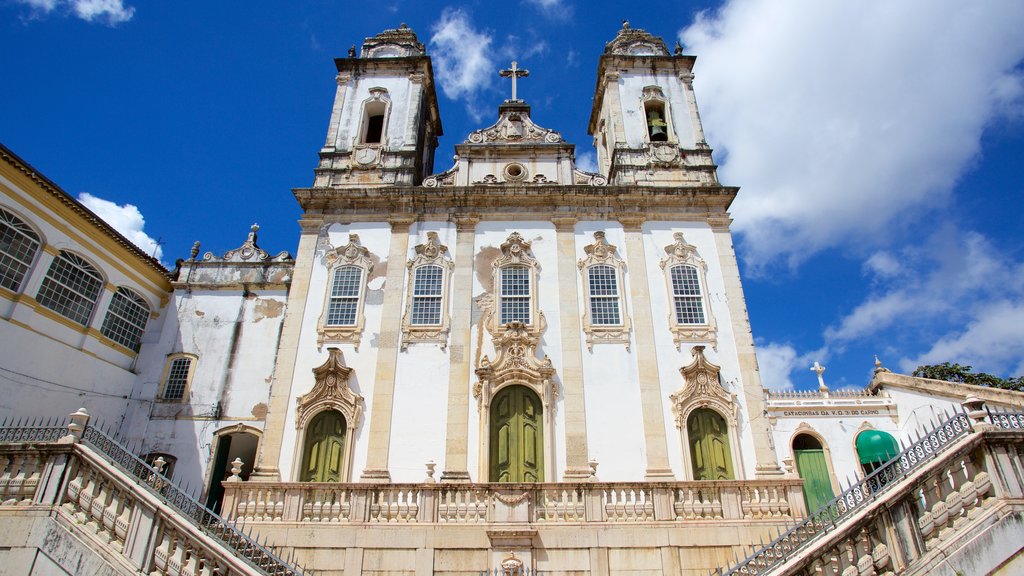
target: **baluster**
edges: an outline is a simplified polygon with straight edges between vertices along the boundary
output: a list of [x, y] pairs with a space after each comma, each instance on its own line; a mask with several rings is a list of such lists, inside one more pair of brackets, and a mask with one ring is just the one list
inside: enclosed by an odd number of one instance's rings
[[114, 526], [114, 533], [119, 551], [123, 551], [123, 547], [125, 543], [132, 512], [134, 508], [134, 502], [129, 495], [124, 495], [122, 505], [121, 512], [115, 521]]
[[174, 543], [175, 547], [169, 555], [167, 565], [167, 574], [174, 576], [181, 576], [181, 571], [185, 563], [187, 555], [187, 544], [184, 540], [182, 534], [177, 534]]
[[109, 543], [116, 541], [115, 526], [123, 492], [112, 487], [109, 501], [109, 505], [104, 508], [102, 512], [102, 518], [103, 538]]
[[20, 505], [28, 505], [32, 504], [40, 479], [40, 475], [45, 463], [45, 457], [41, 455], [37, 455], [28, 459], [27, 471], [21, 492], [21, 497]]
[[12, 505], [16, 503], [17, 499], [15, 495], [18, 491], [22, 480], [19, 476], [22, 462], [24, 455], [16, 453], [11, 458], [9, 465], [5, 469], [3, 476], [0, 480], [0, 495], [3, 499], [2, 505]]
[[171, 553], [172, 541], [172, 536], [170, 530], [164, 529], [162, 531], [160, 544], [154, 550], [153, 562], [155, 569], [151, 572], [151, 576], [156, 576], [166, 574], [168, 561]]

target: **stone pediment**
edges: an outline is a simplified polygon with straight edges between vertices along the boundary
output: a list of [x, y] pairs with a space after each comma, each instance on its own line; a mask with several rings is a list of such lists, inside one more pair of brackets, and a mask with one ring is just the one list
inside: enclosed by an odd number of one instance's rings
[[[495, 335], [494, 340], [497, 356], [493, 363], [485, 354], [475, 372], [480, 380], [486, 383], [505, 382], [516, 382], [537, 386], [542, 390], [542, 383], [548, 382], [555, 372], [551, 360], [546, 356], [542, 359], [535, 356], [539, 338], [531, 333], [523, 323], [511, 322], [504, 326], [502, 333]], [[479, 397], [481, 390], [479, 383], [475, 390], [475, 395]]]
[[506, 101], [499, 109], [499, 117], [496, 123], [489, 127], [474, 131], [467, 137], [466, 144], [515, 144], [562, 143], [564, 138], [556, 131], [541, 127], [532, 121], [530, 117], [530, 106], [520, 101]]
[[[293, 261], [289, 253], [284, 251], [273, 257], [257, 245], [257, 233], [259, 229], [259, 225], [253, 224], [246, 240], [240, 247], [226, 252], [222, 258], [218, 258], [211, 252], [204, 253], [203, 260], [206, 262], [250, 262], [255, 263], [278, 262], [288, 262]], [[197, 250], [196, 246], [193, 250]]]
[[418, 39], [415, 33], [403, 22], [398, 29], [388, 29], [373, 37], [366, 38], [362, 46], [361, 57], [366, 58], [377, 58], [419, 56], [426, 54], [424, 45]]
[[641, 56], [670, 56], [669, 52], [662, 38], [653, 35], [642, 29], [634, 29], [630, 27], [628, 22], [624, 21], [623, 26], [614, 39], [606, 44], [605, 49], [606, 54]]

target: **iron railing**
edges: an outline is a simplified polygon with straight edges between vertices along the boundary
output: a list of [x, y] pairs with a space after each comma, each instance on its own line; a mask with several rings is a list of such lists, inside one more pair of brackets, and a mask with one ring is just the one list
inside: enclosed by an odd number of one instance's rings
[[986, 407], [989, 420], [993, 426], [1005, 429], [1024, 429], [1024, 412], [996, 411], [994, 412]]
[[304, 572], [297, 565], [281, 558], [265, 546], [266, 542], [260, 543], [231, 523], [199, 502], [185, 490], [175, 484], [112, 437], [94, 425], [88, 425], [83, 432], [82, 441], [108, 458], [110, 462], [140, 483], [190, 520], [205, 533], [231, 550], [239, 557], [266, 574], [273, 576], [301, 576]]
[[[240, 529], [203, 505], [193, 496], [152, 467], [117, 440], [90, 422], [82, 431], [82, 442], [99, 452], [112, 464], [191, 521], [197, 528], [226, 547], [234, 554], [265, 574], [272, 576], [302, 576], [303, 570], [291, 561], [286, 561], [267, 548], [265, 540], [262, 544]], [[4, 420], [0, 425], [0, 442], [6, 443], [25, 442], [54, 442], [70, 433], [66, 420], [21, 419], [17, 420]]]
[[819, 537], [835, 531], [843, 521], [865, 508], [911, 473], [943, 452], [957, 440], [973, 431], [970, 419], [964, 412], [955, 412], [943, 422], [936, 425], [879, 468], [864, 478], [857, 481], [825, 505], [768, 543], [756, 549], [747, 557], [726, 571], [717, 570], [713, 573], [726, 576], [739, 575], [762, 575], [782, 564]]

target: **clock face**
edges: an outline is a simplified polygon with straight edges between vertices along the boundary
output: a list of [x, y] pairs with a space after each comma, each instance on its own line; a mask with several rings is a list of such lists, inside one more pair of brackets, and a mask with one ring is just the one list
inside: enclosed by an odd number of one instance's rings
[[655, 155], [659, 160], [664, 161], [669, 161], [674, 159], [676, 155], [676, 151], [674, 147], [668, 146], [660, 146], [655, 149]]
[[375, 161], [377, 157], [377, 153], [375, 150], [367, 148], [363, 148], [356, 151], [355, 156], [356, 161], [362, 164], [369, 164]]

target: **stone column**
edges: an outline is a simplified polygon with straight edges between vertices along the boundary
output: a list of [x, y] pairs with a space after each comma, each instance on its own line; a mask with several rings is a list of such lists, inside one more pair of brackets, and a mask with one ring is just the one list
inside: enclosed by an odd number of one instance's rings
[[468, 471], [468, 426], [471, 379], [470, 353], [472, 333], [471, 322], [473, 301], [472, 297], [475, 238], [475, 227], [479, 220], [478, 216], [459, 215], [455, 217], [457, 232], [455, 255], [455, 266], [452, 279], [452, 318], [450, 334], [451, 343], [449, 349], [450, 360], [446, 440], [444, 469], [441, 476], [441, 482], [468, 482], [470, 478]]
[[574, 228], [577, 219], [573, 217], [551, 218], [557, 230], [557, 256], [561, 335], [562, 365], [560, 373], [564, 397], [566, 468], [562, 478], [566, 481], [585, 481], [590, 478], [588, 455], [582, 359], [580, 310], [578, 294], [578, 275]]
[[404, 279], [408, 255], [409, 227], [413, 218], [395, 217], [390, 220], [392, 230], [389, 252], [376, 365], [374, 376], [374, 388], [371, 407], [367, 466], [360, 479], [365, 482], [390, 482], [388, 462], [392, 422], [395, 381], [403, 310]]
[[668, 461], [666, 432], [659, 370], [654, 335], [654, 325], [650, 302], [649, 287], [642, 231], [643, 217], [620, 217], [619, 221], [624, 225], [627, 262], [629, 269], [629, 291], [632, 307], [640, 392], [647, 462], [645, 481], [675, 481]]
[[337, 148], [337, 141], [348, 84], [352, 78], [350, 74], [340, 73], [336, 76], [337, 87], [335, 100], [333, 106], [324, 148], [327, 150], [333, 150]]
[[698, 148], [705, 148], [708, 146], [705, 138], [692, 84], [694, 76], [691, 72], [685, 72], [679, 75], [684, 87], [686, 103], [688, 107], [692, 125], [695, 141]]
[[770, 444], [771, 429], [766, 414], [764, 397], [744, 295], [729, 226], [731, 219], [726, 217], [708, 219], [714, 234], [737, 353], [743, 394], [747, 411], [747, 416], [754, 445], [755, 478], [770, 478], [781, 477], [784, 473], [778, 462], [777, 456]]
[[620, 77], [618, 72], [609, 70], [605, 72], [604, 78], [605, 80], [605, 96], [604, 100], [606, 108], [613, 112], [609, 116], [611, 120], [611, 126], [608, 127], [611, 134], [613, 143], [612, 148], [612, 156], [617, 144], [622, 143], [624, 144], [626, 140], [622, 115], [622, 109], [619, 94], [619, 88], [618, 81]]
[[309, 294], [310, 281], [322, 219], [305, 214], [299, 222], [302, 231], [293, 271], [278, 349], [276, 366], [270, 392], [269, 404], [257, 464], [249, 480], [275, 482], [283, 480], [279, 469], [284, 431], [291, 396], [299, 342], [302, 331], [304, 313]]

